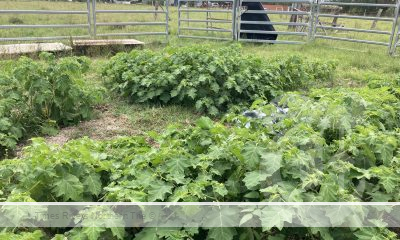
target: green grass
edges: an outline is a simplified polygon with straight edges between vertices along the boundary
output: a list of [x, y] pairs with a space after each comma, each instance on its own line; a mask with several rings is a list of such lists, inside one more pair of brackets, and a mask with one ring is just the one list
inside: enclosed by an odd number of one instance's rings
[[193, 124], [197, 118], [201, 117], [201, 114], [197, 113], [192, 109], [174, 105], [168, 106], [154, 105], [136, 104], [132, 104], [122, 101], [117, 104], [113, 104], [115, 108], [114, 110], [116, 115], [127, 115], [133, 128], [140, 132], [155, 131], [160, 132], [165, 129], [168, 125], [173, 124], [181, 124], [185, 126]]

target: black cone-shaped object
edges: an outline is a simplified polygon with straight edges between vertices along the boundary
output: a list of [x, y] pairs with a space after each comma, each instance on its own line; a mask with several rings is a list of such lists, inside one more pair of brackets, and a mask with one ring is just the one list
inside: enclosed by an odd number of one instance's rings
[[[252, 39], [267, 40], [276, 40], [277, 38], [277, 34], [272, 34], [250, 33], [241, 33], [240, 36], [242, 38]], [[271, 31], [275, 31], [273, 25], [269, 24], [241, 24], [241, 30], [250, 30]], [[241, 15], [241, 20], [244, 21], [270, 21], [270, 20], [267, 14], [251, 13], [246, 13], [246, 12]], [[242, 6], [247, 7], [247, 10], [265, 10], [260, 2], [243, 2]]]

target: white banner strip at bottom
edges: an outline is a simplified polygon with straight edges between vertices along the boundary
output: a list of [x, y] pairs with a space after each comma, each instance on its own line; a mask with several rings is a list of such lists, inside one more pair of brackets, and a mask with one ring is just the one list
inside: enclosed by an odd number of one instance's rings
[[208, 227], [262, 227], [267, 228], [276, 227], [280, 228], [285, 227], [400, 227], [400, 203], [384, 202], [375, 203], [355, 202], [335, 202], [331, 203], [325, 202], [290, 203], [274, 202], [189, 202], [175, 203], [167, 202], [125, 203], [121, 202], [93, 203], [80, 202], [76, 203], [71, 202], [65, 203], [40, 203], [32, 202], [28, 203], [2, 202], [0, 206], [0, 227]]

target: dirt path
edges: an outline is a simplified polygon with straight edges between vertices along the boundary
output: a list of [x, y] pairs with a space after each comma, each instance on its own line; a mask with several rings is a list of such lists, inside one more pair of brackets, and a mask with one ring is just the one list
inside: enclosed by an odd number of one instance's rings
[[142, 132], [136, 129], [132, 128], [132, 124], [127, 116], [123, 114], [121, 115], [116, 115], [113, 111], [109, 105], [104, 105], [97, 108], [98, 116], [94, 119], [87, 121], [82, 122], [75, 126], [66, 127], [61, 129], [60, 131], [56, 136], [46, 137], [48, 143], [64, 145], [67, 141], [87, 136], [92, 139], [99, 140], [111, 139], [120, 136], [127, 136], [141, 134]]
[[[67, 127], [60, 129], [58, 134], [54, 136], [46, 136], [44, 137], [48, 143], [53, 144], [63, 145], [70, 140], [79, 138], [87, 136], [88, 137], [95, 140], [105, 140], [115, 138], [119, 136], [128, 136], [142, 134], [143, 132], [139, 130], [132, 127], [132, 124], [127, 115], [123, 114], [116, 115], [113, 110], [109, 105], [104, 105], [96, 107], [96, 115], [98, 116], [93, 119], [88, 121], [84, 121], [74, 126]], [[11, 157], [18, 157], [18, 158], [22, 156], [22, 149], [26, 146], [30, 144], [30, 141], [25, 141], [20, 143], [15, 151]]]

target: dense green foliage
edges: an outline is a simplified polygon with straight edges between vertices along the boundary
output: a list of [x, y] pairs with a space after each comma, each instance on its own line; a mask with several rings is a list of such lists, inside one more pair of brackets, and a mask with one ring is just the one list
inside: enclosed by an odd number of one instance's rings
[[273, 99], [281, 90], [290, 90], [304, 88], [319, 81], [325, 81], [330, 79], [336, 66], [334, 62], [307, 61], [297, 56], [293, 56], [270, 59], [262, 59], [258, 57], [244, 55], [239, 46], [234, 45], [215, 50], [208, 46], [172, 48], [156, 52], [148, 50], [135, 50], [130, 53], [121, 53], [112, 58], [105, 67], [102, 74], [106, 82], [111, 89], [135, 102], [154, 102], [183, 104], [196, 107], [196, 109], [211, 115], [217, 115], [226, 111], [230, 106], [243, 103], [247, 103], [259, 98]]
[[[298, 202], [313, 201], [333, 202], [338, 201], [400, 201], [400, 130], [400, 88], [394, 84], [390, 86], [352, 89], [341, 88], [312, 90], [306, 95], [298, 93], [286, 93], [277, 103], [256, 100], [251, 108], [265, 113], [266, 117], [259, 119], [250, 119], [239, 113], [229, 113], [221, 123], [216, 123], [205, 117], [200, 118], [195, 126], [184, 128], [180, 126], [171, 126], [162, 134], [151, 132], [146, 136], [134, 137], [98, 142], [87, 139], [71, 141], [63, 147], [48, 145], [41, 139], [34, 140], [32, 145], [26, 149], [23, 159], [7, 160], [0, 163], [0, 196], [3, 201], [197, 201], [239, 202], [252, 201]], [[290, 222], [288, 216], [276, 215], [276, 228], [268, 229], [255, 228], [201, 229], [158, 229], [75, 228], [71, 230], [66, 229], [65, 236], [95, 239], [99, 237], [122, 239], [206, 239], [232, 239], [239, 236], [243, 239], [349, 239], [396, 239], [396, 234], [387, 229], [361, 228], [318, 228], [281, 228], [283, 220]], [[290, 108], [287, 113], [277, 111], [277, 105]], [[17, 217], [30, 218], [26, 215]]]
[[88, 58], [82, 57], [70, 57], [57, 60], [50, 54], [41, 54], [42, 61], [35, 61], [29, 58], [23, 57], [16, 61], [12, 61], [5, 65], [3, 70], [0, 74], [0, 159], [7, 149], [13, 149], [19, 140], [25, 136], [39, 133], [46, 134], [51, 134], [58, 125], [64, 126], [75, 123], [81, 120], [88, 119], [92, 113], [92, 106], [99, 98], [99, 92], [93, 87], [90, 88], [83, 80], [83, 73], [87, 71], [89, 67]]

